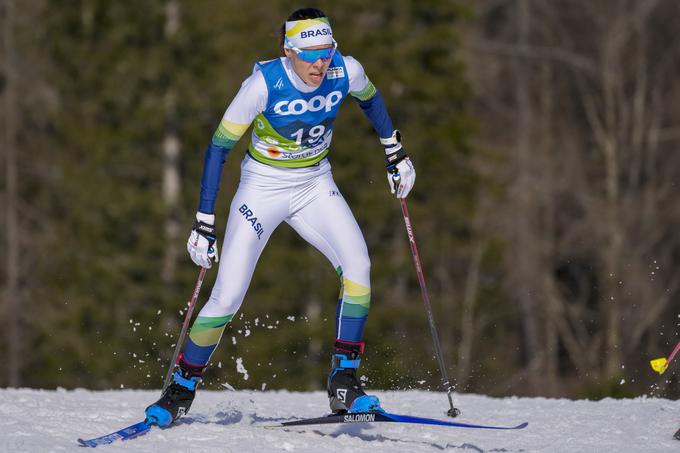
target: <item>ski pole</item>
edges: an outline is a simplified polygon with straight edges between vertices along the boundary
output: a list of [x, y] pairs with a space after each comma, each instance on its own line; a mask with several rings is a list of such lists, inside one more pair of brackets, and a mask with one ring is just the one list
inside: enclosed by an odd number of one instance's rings
[[170, 383], [174, 368], [182, 346], [192, 315], [193, 310], [195, 306], [207, 269], [208, 268], [202, 267], [201, 268], [191, 299], [188, 306], [183, 323], [180, 335], [176, 344], [174, 355], [170, 364], [165, 380], [162, 391], [164, 392]]
[[679, 340], [672, 352], [668, 358], [660, 358], [649, 361], [653, 370], [661, 374], [665, 372], [669, 365], [676, 355], [680, 350], [680, 342]]
[[452, 397], [452, 387], [449, 380], [444, 362], [437, 331], [432, 311], [429, 297], [421, 264], [413, 230], [405, 198], [400, 198], [400, 202], [405, 224], [419, 282], [423, 300], [427, 314], [436, 354], [442, 378], [442, 382], [447, 394], [450, 408], [447, 412], [447, 416], [454, 417], [460, 415], [460, 410], [454, 407]]

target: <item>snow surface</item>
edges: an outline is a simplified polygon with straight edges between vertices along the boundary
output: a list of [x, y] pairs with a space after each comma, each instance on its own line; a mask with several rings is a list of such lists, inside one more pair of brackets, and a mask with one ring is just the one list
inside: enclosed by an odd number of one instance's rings
[[[98, 452], [235, 452], [329, 452], [396, 453], [457, 451], [488, 452], [680, 452], [680, 441], [671, 438], [680, 425], [680, 402], [657, 398], [609, 399], [598, 401], [534, 398], [494, 398], [470, 394], [456, 395], [454, 402], [464, 412], [455, 421], [513, 426], [527, 420], [530, 424], [525, 430], [499, 431], [399, 424], [360, 424], [316, 426], [286, 430], [263, 429], [262, 425], [299, 418], [325, 415], [328, 410], [325, 392], [301, 393], [278, 391], [204, 391], [199, 392], [190, 413], [169, 430], [155, 428], [143, 437], [97, 447]], [[158, 398], [158, 391], [116, 390], [112, 391], [5, 389], [0, 391], [0, 452], [88, 452], [76, 444], [77, 437], [92, 438], [112, 432], [142, 420], [144, 407]], [[375, 392], [387, 410], [396, 413], [446, 419], [447, 399], [444, 393], [420, 391]]]

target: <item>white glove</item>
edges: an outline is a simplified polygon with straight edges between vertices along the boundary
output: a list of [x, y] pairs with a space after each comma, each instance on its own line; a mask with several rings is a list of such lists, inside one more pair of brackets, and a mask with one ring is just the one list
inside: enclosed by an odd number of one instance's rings
[[401, 142], [401, 135], [399, 131], [395, 129], [391, 137], [379, 139], [381, 143], [385, 147], [387, 176], [389, 186], [392, 194], [395, 194], [397, 198], [406, 198], [415, 183], [416, 173], [413, 165], [403, 148]]
[[405, 157], [394, 166], [394, 172], [388, 171], [387, 176], [390, 189], [392, 194], [395, 194], [397, 198], [406, 198], [410, 191], [414, 185], [416, 177], [416, 173], [413, 165], [409, 158], [410, 157]]
[[206, 268], [211, 268], [213, 260], [219, 262], [217, 246], [217, 239], [214, 226], [215, 218], [214, 214], [207, 214], [200, 211], [196, 213], [196, 221], [194, 222], [192, 230], [187, 243], [187, 249], [192, 260], [197, 265]]

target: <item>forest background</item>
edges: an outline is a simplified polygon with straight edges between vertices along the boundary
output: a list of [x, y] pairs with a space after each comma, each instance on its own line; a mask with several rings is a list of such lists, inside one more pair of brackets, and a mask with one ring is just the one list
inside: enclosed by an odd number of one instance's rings
[[[642, 395], [680, 397], [677, 366], [661, 377], [650, 371], [648, 359], [667, 355], [680, 337], [680, 152], [680, 43], [678, 39], [680, 4], [674, 0], [507, 0], [455, 1], [431, 0], [317, 1], [313, 6], [290, 1], [180, 0], [110, 1], [102, 0], [0, 0], [0, 283], [3, 356], [0, 385], [45, 388], [160, 388], [198, 272], [184, 249], [197, 205], [204, 151], [227, 106], [256, 61], [277, 57], [280, 24], [297, 7], [316, 6], [328, 13], [342, 53], [357, 57], [384, 97], [419, 175], [408, 202], [448, 370], [458, 391], [500, 395], [591, 397]], [[273, 235], [260, 261], [242, 309], [224, 335], [206, 377], [206, 387], [308, 390], [324, 388], [333, 338], [338, 279], [324, 257], [283, 224]], [[388, 193], [381, 146], [359, 108], [350, 100], [341, 108], [330, 158], [337, 182], [365, 234], [372, 260], [372, 305], [366, 332], [367, 351], [362, 371], [372, 389], [440, 388], [439, 371], [398, 202]], [[218, 229], [223, 230], [248, 133], [227, 158], [217, 209]], [[198, 305], [207, 299], [216, 271], [208, 273]]]

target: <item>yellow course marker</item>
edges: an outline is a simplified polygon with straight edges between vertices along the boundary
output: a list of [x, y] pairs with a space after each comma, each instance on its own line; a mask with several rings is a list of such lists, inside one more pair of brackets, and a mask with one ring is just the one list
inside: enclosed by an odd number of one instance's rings
[[652, 369], [660, 374], [664, 373], [668, 367], [668, 362], [666, 358], [657, 358], [659, 359], [654, 359], [650, 361], [650, 362]]
[[660, 358], [651, 360], [650, 363], [652, 369], [660, 374], [664, 373], [673, 359], [680, 349], [680, 340], [676, 345], [674, 349], [668, 358]]

